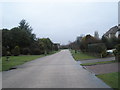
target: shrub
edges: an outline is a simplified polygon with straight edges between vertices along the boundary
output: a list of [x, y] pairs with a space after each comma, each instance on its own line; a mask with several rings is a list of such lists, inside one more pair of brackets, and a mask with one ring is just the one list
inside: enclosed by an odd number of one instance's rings
[[33, 48], [33, 53], [32, 54], [36, 55], [40, 55], [41, 54], [40, 49], [36, 48], [34, 50]]
[[2, 55], [2, 46], [0, 42], [0, 58]]
[[118, 52], [120, 52], [120, 44], [117, 44], [119, 45], [115, 45], [117, 46], [115, 47]]
[[31, 50], [28, 48], [23, 48], [22, 53], [22, 54], [27, 55], [31, 53]]
[[11, 56], [11, 52], [7, 51], [7, 56]]
[[20, 50], [19, 46], [15, 46], [15, 48], [13, 50], [13, 54], [14, 56], [18, 56], [20, 54]]
[[86, 52], [90, 51], [88, 50], [88, 46], [91, 44], [101, 43], [101, 40], [97, 39], [94, 37], [90, 35], [87, 35], [81, 39], [80, 43], [80, 47], [81, 51]]
[[45, 54], [44, 53], [45, 51], [43, 49], [39, 48], [33, 48], [29, 51], [31, 51], [30, 54], [35, 55]]
[[101, 57], [105, 57], [109, 54], [105, 51], [104, 51], [101, 53]]
[[7, 55], [7, 51], [5, 47], [3, 45], [2, 50], [2, 56], [6, 56]]
[[104, 43], [99, 43], [95, 44], [89, 44], [88, 46], [88, 50], [90, 53], [94, 53], [98, 54], [102, 57], [106, 57], [107, 56], [106, 47]]
[[120, 62], [120, 44], [116, 45], [116, 50], [113, 51], [114, 55], [115, 55], [115, 59], [119, 62]]

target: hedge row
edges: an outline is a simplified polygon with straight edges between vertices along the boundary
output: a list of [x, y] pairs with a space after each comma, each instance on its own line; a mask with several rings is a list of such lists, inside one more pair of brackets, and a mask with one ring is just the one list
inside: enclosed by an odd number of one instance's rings
[[102, 58], [103, 57], [107, 56], [107, 54], [106, 49], [107, 49], [104, 43], [98, 43], [94, 44], [88, 44], [88, 52], [93, 53], [99, 54]]

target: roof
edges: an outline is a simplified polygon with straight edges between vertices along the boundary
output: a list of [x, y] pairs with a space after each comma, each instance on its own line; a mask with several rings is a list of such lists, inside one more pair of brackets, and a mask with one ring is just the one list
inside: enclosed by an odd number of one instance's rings
[[118, 27], [119, 26], [115, 26], [113, 27], [108, 31], [104, 34], [104, 36], [108, 36], [110, 34], [116, 34], [117, 31], [120, 30]]

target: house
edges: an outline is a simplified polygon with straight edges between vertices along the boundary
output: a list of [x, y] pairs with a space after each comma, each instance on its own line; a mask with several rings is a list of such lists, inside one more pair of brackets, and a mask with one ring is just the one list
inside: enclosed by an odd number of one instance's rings
[[117, 34], [119, 38], [120, 36], [120, 23], [118, 27], [118, 31]]
[[117, 26], [115, 26], [113, 27], [104, 34], [103, 36], [108, 37], [106, 38], [119, 37], [120, 35], [120, 24]]
[[59, 50], [60, 49], [60, 45], [61, 44], [57, 43], [52, 44], [54, 45], [54, 50]]

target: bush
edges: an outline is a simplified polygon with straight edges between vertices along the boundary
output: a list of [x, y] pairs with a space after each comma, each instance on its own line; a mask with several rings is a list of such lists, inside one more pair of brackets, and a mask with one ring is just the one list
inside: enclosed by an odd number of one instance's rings
[[7, 51], [5, 47], [3, 45], [2, 50], [2, 56], [6, 56], [7, 55]]
[[2, 46], [0, 42], [0, 58], [2, 55]]
[[29, 51], [31, 51], [30, 54], [35, 55], [45, 54], [44, 53], [45, 51], [43, 49], [39, 48], [33, 48]]
[[29, 48], [25, 48], [22, 50], [22, 54], [27, 55], [31, 53], [30, 49]]
[[20, 55], [20, 50], [19, 46], [15, 46], [15, 48], [13, 50], [13, 55], [16, 56]]
[[7, 56], [11, 56], [11, 52], [7, 51]]
[[120, 45], [119, 43], [116, 47], [116, 51], [115, 49], [113, 52], [115, 56], [115, 58], [119, 63], [120, 61]]
[[88, 47], [88, 51], [91, 53], [99, 54], [101, 57], [106, 57], [107, 56], [106, 47], [104, 43], [98, 43], [96, 44], [89, 44]]
[[40, 55], [41, 53], [41, 51], [37, 48], [33, 49], [33, 50], [32, 54], [36, 55]]
[[120, 44], [117, 44], [119, 45], [115, 45], [117, 46], [115, 47], [118, 52], [120, 52]]
[[101, 57], [105, 57], [109, 54], [105, 51], [104, 51], [101, 53]]
[[89, 50], [88, 51], [88, 46], [91, 44], [101, 43], [101, 40], [97, 39], [89, 34], [90, 35], [87, 35], [81, 39], [80, 43], [79, 41], [80, 45], [80, 48], [82, 52], [88, 52]]

